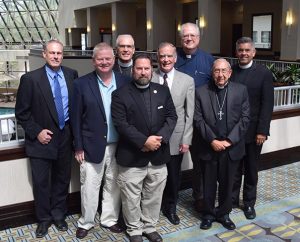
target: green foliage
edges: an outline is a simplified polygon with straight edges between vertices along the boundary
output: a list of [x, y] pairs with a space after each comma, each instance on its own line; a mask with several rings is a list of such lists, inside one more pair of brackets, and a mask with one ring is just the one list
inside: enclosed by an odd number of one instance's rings
[[300, 84], [300, 69], [297, 64], [292, 64], [288, 66], [287, 67], [284, 71], [280, 71], [277, 69], [276, 68], [274, 63], [270, 65], [265, 66], [272, 72], [274, 83], [276, 85], [291, 85]]

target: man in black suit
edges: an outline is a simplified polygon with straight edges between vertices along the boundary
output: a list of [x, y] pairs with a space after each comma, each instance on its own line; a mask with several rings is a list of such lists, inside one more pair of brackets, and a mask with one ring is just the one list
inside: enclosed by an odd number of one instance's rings
[[176, 111], [168, 88], [159, 84], [150, 82], [152, 75], [152, 62], [150, 57], [144, 54], [136, 57], [133, 62], [133, 81], [112, 93], [112, 115], [113, 121], [119, 134], [119, 141], [116, 156], [119, 173], [117, 181], [121, 191], [123, 215], [127, 226], [127, 232], [131, 242], [143, 242], [142, 234], [146, 236], [149, 240], [158, 242], [163, 240], [157, 232], [155, 226], [159, 218], [160, 209], [163, 191], [166, 183], [167, 171], [166, 164], [170, 158], [169, 140], [177, 121]]
[[[41, 238], [46, 235], [50, 226], [53, 221], [58, 230], [65, 232], [68, 228], [65, 218], [67, 211], [67, 206], [66, 201], [70, 179], [71, 171], [72, 149], [72, 143], [71, 130], [69, 124], [69, 109], [70, 99], [72, 95], [72, 83], [74, 79], [78, 77], [77, 71], [61, 66], [63, 55], [63, 44], [57, 40], [51, 40], [44, 45], [43, 57], [46, 61], [46, 65], [38, 69], [25, 74], [21, 78], [20, 85], [18, 90], [15, 111], [18, 122], [25, 131], [25, 146], [26, 152], [29, 158], [32, 172], [33, 190], [35, 202], [36, 216], [39, 223], [36, 230], [36, 237]], [[51, 173], [51, 180], [48, 179]]]
[[102, 180], [104, 181], [102, 205], [102, 212], [100, 218], [100, 224], [112, 232], [118, 233], [122, 232], [122, 228], [117, 223], [119, 215], [121, 202], [119, 189], [116, 183], [117, 171], [117, 166], [115, 158], [115, 152], [118, 139], [118, 135], [111, 120], [111, 93], [118, 88], [127, 82], [128, 78], [112, 71], [114, 63], [114, 55], [112, 47], [105, 43], [98, 43], [93, 50], [93, 64], [96, 70], [75, 80], [71, 116], [71, 121], [74, 138], [75, 152], [75, 157], [80, 165], [81, 201], [82, 214], [78, 222], [78, 228], [76, 232], [76, 237], [81, 239], [87, 236], [89, 230], [94, 227], [98, 204], [99, 199], [98, 195]]
[[274, 96], [273, 77], [271, 72], [266, 68], [264, 66], [253, 63], [253, 59], [256, 53], [256, 51], [252, 39], [248, 37], [243, 37], [236, 41], [236, 53], [239, 63], [233, 67], [232, 81], [241, 83], [247, 86], [251, 112], [251, 116], [250, 125], [246, 135], [246, 153], [240, 163], [235, 176], [235, 181], [233, 187], [233, 207], [239, 207], [239, 199], [242, 180], [243, 169], [244, 171], [243, 198], [244, 208], [243, 206], [244, 213], [247, 219], [253, 219], [257, 216], [254, 208], [257, 194], [258, 170], [258, 163], [263, 144], [269, 135], [270, 125], [273, 110], [274, 100]]
[[[218, 59], [213, 63], [212, 74], [213, 78], [210, 83], [196, 89], [196, 97], [194, 119], [195, 134], [199, 136], [199, 142], [197, 147], [192, 147], [197, 155], [202, 164], [204, 181], [204, 207], [203, 218], [200, 227], [202, 229], [209, 229], [214, 221], [220, 222], [224, 227], [230, 230], [235, 229], [235, 225], [229, 217], [229, 214], [232, 208], [231, 197], [234, 172], [239, 161], [243, 156], [245, 152], [244, 139], [250, 119], [250, 109], [248, 99], [247, 88], [243, 85], [236, 83], [229, 82], [231, 71], [230, 64], [224, 59]], [[217, 187], [218, 182], [218, 208], [215, 207], [215, 203]]]

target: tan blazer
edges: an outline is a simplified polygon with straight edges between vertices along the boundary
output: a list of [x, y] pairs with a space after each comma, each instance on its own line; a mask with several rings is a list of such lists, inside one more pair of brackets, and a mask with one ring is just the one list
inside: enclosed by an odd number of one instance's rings
[[[179, 155], [179, 145], [184, 144], [191, 145], [193, 130], [193, 122], [194, 108], [195, 100], [194, 102], [195, 94], [195, 90], [194, 79], [188, 75], [181, 72], [175, 70], [173, 83], [170, 91], [175, 106], [178, 119], [174, 130], [169, 142], [170, 144], [170, 151], [171, 155]], [[153, 73], [152, 82], [159, 83], [159, 68]]]

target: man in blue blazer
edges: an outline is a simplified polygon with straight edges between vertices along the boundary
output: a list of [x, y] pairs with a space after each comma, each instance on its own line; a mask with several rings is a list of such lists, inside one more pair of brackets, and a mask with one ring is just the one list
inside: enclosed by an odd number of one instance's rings
[[104, 181], [102, 208], [102, 212], [100, 218], [101, 225], [113, 232], [119, 233], [123, 231], [117, 223], [121, 204], [119, 188], [116, 183], [117, 168], [115, 157], [115, 152], [118, 139], [118, 135], [112, 123], [110, 107], [111, 101], [111, 93], [125, 83], [128, 78], [112, 71], [115, 59], [112, 47], [105, 43], [98, 43], [93, 50], [93, 58], [94, 71], [74, 81], [74, 91], [71, 116], [72, 129], [74, 137], [75, 153], [75, 158], [80, 163], [81, 200], [82, 215], [78, 221], [78, 228], [76, 234], [77, 238], [83, 239], [95, 224], [94, 219], [97, 211], [101, 181]]
[[166, 181], [167, 173], [166, 163], [170, 160], [170, 153], [169, 140], [176, 124], [177, 118], [176, 112], [169, 89], [159, 84], [150, 82], [152, 75], [152, 62], [150, 56], [141, 54], [143, 55], [136, 56], [133, 62], [133, 81], [114, 92], [112, 96], [112, 118], [120, 137], [116, 156], [119, 172], [117, 181], [121, 191], [122, 205], [122, 209], [129, 236], [130, 242], [143, 242], [142, 234], [146, 236], [148, 240], [158, 242], [162, 241], [161, 237], [156, 231], [155, 225], [158, 222], [162, 197]]
[[65, 232], [68, 228], [65, 218], [67, 211], [67, 206], [66, 202], [71, 173], [72, 147], [72, 141], [71, 130], [69, 124], [69, 106], [72, 95], [73, 80], [78, 77], [78, 72], [69, 68], [61, 66], [63, 58], [63, 46], [61, 42], [57, 40], [49, 40], [44, 47], [43, 56], [46, 61], [46, 65], [38, 69], [25, 74], [21, 78], [20, 85], [18, 90], [15, 111], [18, 122], [23, 128], [25, 132], [25, 145], [26, 153], [30, 159], [30, 163], [31, 167], [36, 216], [39, 223], [36, 230], [36, 237], [41, 238], [46, 235], [50, 226], [53, 221], [58, 230]]

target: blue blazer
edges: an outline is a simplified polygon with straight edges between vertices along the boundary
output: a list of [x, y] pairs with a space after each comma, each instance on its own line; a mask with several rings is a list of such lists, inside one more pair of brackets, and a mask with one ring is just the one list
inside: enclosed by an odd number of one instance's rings
[[[103, 159], [107, 142], [107, 124], [105, 112], [101, 96], [96, 72], [94, 71], [75, 80], [74, 83], [73, 99], [71, 111], [71, 121], [74, 140], [74, 145], [75, 151], [83, 150], [85, 154], [85, 158], [88, 162], [97, 163], [101, 163]], [[128, 82], [128, 78], [118, 73], [114, 73], [115, 75], [117, 87], [118, 88]]]

